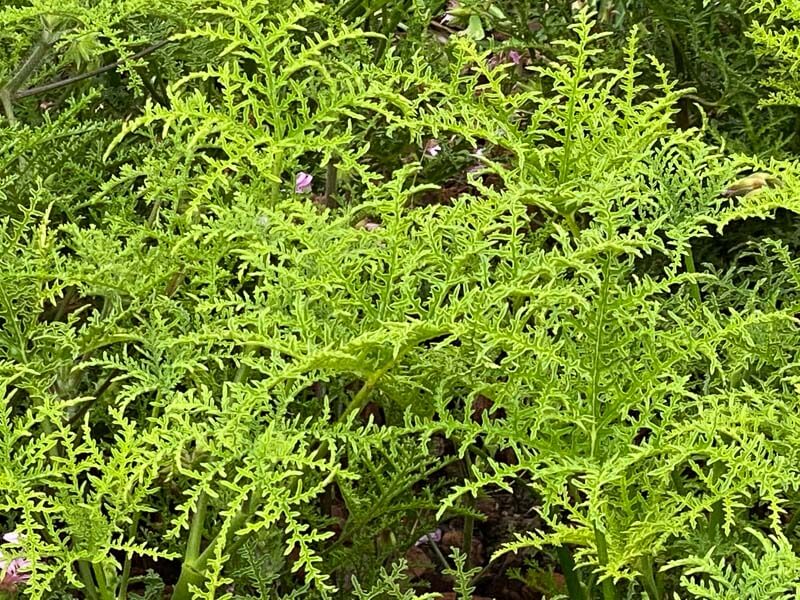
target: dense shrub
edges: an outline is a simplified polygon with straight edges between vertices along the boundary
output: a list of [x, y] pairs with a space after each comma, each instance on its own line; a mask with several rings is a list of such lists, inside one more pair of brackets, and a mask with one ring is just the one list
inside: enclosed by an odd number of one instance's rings
[[[0, 274], [0, 531], [0, 596], [42, 598], [435, 598], [422, 582], [447, 583], [458, 598], [502, 594], [500, 576], [553, 598], [792, 598], [798, 594], [798, 423], [800, 262], [795, 253], [799, 175], [783, 130], [772, 131], [777, 149], [748, 124], [768, 86], [777, 89], [766, 124], [780, 130], [791, 108], [792, 77], [768, 79], [757, 95], [706, 77], [709, 47], [662, 3], [570, 7], [529, 28], [540, 2], [499, 3], [488, 14], [476, 3], [348, 1], [339, 6], [271, 0], [160, 3], [23, 2], [0, 12], [9, 44], [0, 59], [6, 119], [2, 124]], [[736, 2], [703, 3], [701, 17], [730, 29], [717, 74], [760, 65]], [[484, 500], [502, 494], [524, 505], [526, 519], [511, 521], [485, 557], [474, 549]], [[752, 42], [767, 49], [792, 43], [774, 24], [791, 22], [791, 4], [755, 6]], [[656, 31], [697, 62], [697, 72], [676, 72], [645, 52], [654, 40], [635, 23], [657, 14]], [[695, 80], [730, 100], [736, 111], [715, 123], [690, 105]], [[60, 80], [54, 106], [37, 106], [13, 80], [21, 71], [29, 86]], [[30, 69], [25, 66], [46, 33], [59, 32]], [[457, 542], [436, 544], [437, 526], [458, 532]], [[441, 564], [408, 565], [423, 547]], [[121, 59], [144, 49], [140, 66]]]

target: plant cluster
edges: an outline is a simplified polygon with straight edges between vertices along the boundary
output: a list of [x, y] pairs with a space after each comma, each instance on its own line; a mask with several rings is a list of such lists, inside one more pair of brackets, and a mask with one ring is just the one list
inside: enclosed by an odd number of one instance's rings
[[[415, 599], [501, 597], [500, 576], [551, 599], [790, 599], [800, 595], [800, 448], [797, 400], [800, 387], [800, 257], [796, 254], [800, 173], [795, 155], [799, 7], [793, 2], [691, 2], [678, 10], [662, 0], [559, 4], [514, 0], [500, 2], [252, 0], [86, 1], [21, 0], [1, 9], [0, 98], [0, 510], [0, 598], [109, 600], [299, 598]], [[486, 553], [478, 538], [489, 500], [514, 496], [526, 518], [510, 521]], [[668, 38], [671, 54], [650, 56]]]

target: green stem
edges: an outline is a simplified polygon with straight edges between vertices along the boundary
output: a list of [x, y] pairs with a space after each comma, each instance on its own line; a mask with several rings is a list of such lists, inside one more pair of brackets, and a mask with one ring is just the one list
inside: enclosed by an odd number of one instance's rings
[[338, 169], [332, 158], [328, 163], [326, 169], [326, 176], [324, 198], [325, 205], [330, 206], [331, 199], [333, 198], [337, 191], [337, 183]]
[[[608, 564], [608, 556], [607, 543], [603, 532], [599, 529], [595, 527], [595, 536], [599, 561], [600, 565], [605, 566]], [[613, 582], [610, 578], [604, 578], [601, 585], [602, 586], [603, 600], [616, 600], [616, 595], [615, 588]]]
[[355, 412], [360, 412], [366, 404], [370, 394], [380, 379], [395, 363], [395, 359], [391, 359], [387, 363], [372, 374], [362, 386], [360, 390], [347, 406], [341, 416], [346, 417]]
[[59, 322], [63, 319], [65, 315], [69, 305], [73, 300], [77, 292], [77, 290], [73, 285], [66, 290], [62, 299], [59, 303], [57, 310], [53, 319], [54, 322]]
[[[471, 567], [471, 553], [474, 530], [474, 517], [471, 513], [464, 516], [463, 534], [462, 551], [466, 557], [465, 568], [468, 571]], [[472, 463], [468, 450], [464, 456], [464, 460], [463, 464], [465, 472], [465, 479], [468, 480], [471, 478], [472, 471], [471, 467]], [[465, 504], [468, 509], [474, 510], [476, 503], [476, 498], [470, 494], [465, 500]]]
[[569, 212], [564, 215], [566, 221], [571, 233], [572, 233], [574, 238], [580, 237], [580, 230], [575, 219], [574, 212]]
[[14, 111], [10, 92], [4, 89], [0, 91], [0, 102], [7, 119], [12, 126], [17, 122]]
[[575, 563], [571, 551], [563, 545], [556, 548], [556, 552], [563, 576], [564, 576], [569, 598], [571, 600], [585, 600], [585, 595], [575, 568]]
[[434, 540], [430, 534], [426, 534], [428, 541], [429, 545], [433, 551], [442, 566], [443, 570], [447, 570], [452, 568], [443, 554], [439, 548], [438, 543]]
[[[713, 504], [712, 511], [709, 520], [709, 529], [712, 536], [722, 535], [722, 529], [724, 521], [723, 505], [721, 500], [719, 500]], [[725, 473], [725, 465], [721, 462], [717, 461], [712, 467], [712, 471], [715, 482]]]
[[137, 60], [169, 44], [173, 40], [162, 40], [128, 57], [122, 58], [114, 62], [92, 71], [32, 88], [19, 91], [14, 90], [13, 99], [20, 99], [55, 90], [83, 80], [89, 79], [112, 70], [129, 61]]
[[[693, 250], [690, 246], [686, 255], [685, 256], [685, 268], [688, 273], [695, 274], [696, 272], [695, 264], [693, 254]], [[698, 285], [696, 281], [691, 282], [690, 290], [692, 295], [699, 306], [702, 302], [702, 299]]]
[[278, 150], [276, 153], [273, 165], [273, 174], [276, 180], [272, 184], [272, 200], [274, 205], [277, 205], [281, 197], [281, 177], [283, 169], [283, 154], [282, 150]]
[[645, 556], [640, 559], [643, 585], [649, 597], [649, 600], [662, 600], [662, 595], [654, 575], [652, 559], [650, 556]]
[[580, 54], [576, 71], [573, 75], [567, 110], [562, 158], [559, 167], [559, 171], [558, 184], [564, 184], [569, 172], [573, 142], [573, 134], [575, 115], [578, 97], [578, 87], [583, 78], [583, 74], [585, 55], [585, 49], [581, 46]]
[[[117, 595], [117, 600], [127, 600], [127, 590], [130, 577], [133, 552], [128, 552], [126, 555]], [[139, 511], [133, 517], [129, 531], [129, 537], [132, 541], [135, 537], [140, 515]]]
[[[227, 545], [232, 537], [254, 513], [262, 497], [256, 493], [233, 518], [224, 535], [221, 531], [213, 538], [204, 551], [200, 552], [198, 535], [193, 536], [190, 530], [190, 539], [187, 543], [187, 556], [182, 567], [180, 575], [170, 600], [191, 600], [190, 586], [199, 586], [202, 582], [207, 564], [219, 544]], [[190, 556], [190, 549], [196, 553]], [[194, 529], [195, 518], [191, 528]]]
[[592, 459], [596, 456], [598, 449], [598, 442], [601, 431], [599, 427], [602, 409], [600, 395], [600, 373], [602, 366], [602, 348], [608, 297], [608, 285], [610, 274], [610, 265], [611, 257], [607, 256], [603, 269], [603, 277], [600, 290], [600, 305], [598, 311], [596, 330], [596, 338], [594, 342], [594, 350], [592, 355], [591, 374], [591, 394], [592, 426], [590, 439]]
[[78, 561], [78, 568], [79, 576], [84, 586], [86, 597], [90, 600], [98, 600], [99, 598], [96, 585], [88, 562], [86, 561]]
[[114, 596], [112, 591], [109, 587], [105, 572], [102, 565], [97, 563], [92, 563], [92, 569], [95, 575], [98, 585], [100, 598], [103, 600], [114, 600]]
[[198, 586], [202, 581], [202, 575], [205, 565], [200, 563], [201, 546], [204, 529], [208, 498], [206, 492], [201, 492], [197, 502], [196, 510], [190, 526], [190, 530], [185, 552], [184, 560], [179, 578], [172, 595], [173, 600], [189, 600], [191, 596], [191, 585]]
[[249, 366], [245, 364], [243, 359], [253, 353], [257, 349], [256, 345], [250, 344], [246, 344], [244, 350], [242, 358], [240, 360], [240, 364], [233, 378], [233, 383], [237, 384], [241, 384], [245, 382], [249, 376], [250, 370]]
[[13, 100], [18, 90], [33, 73], [44, 59], [47, 55], [50, 48], [57, 40], [60, 34], [44, 30], [29, 54], [17, 71], [5, 85], [0, 90], [0, 101], [2, 101], [3, 109], [10, 124], [14, 125], [17, 122], [14, 114], [13, 105]]
[[198, 498], [196, 511], [191, 524], [189, 536], [187, 543], [185, 557], [185, 562], [190, 562], [195, 560], [200, 554], [200, 550], [205, 523], [208, 498], [206, 493], [202, 492]]

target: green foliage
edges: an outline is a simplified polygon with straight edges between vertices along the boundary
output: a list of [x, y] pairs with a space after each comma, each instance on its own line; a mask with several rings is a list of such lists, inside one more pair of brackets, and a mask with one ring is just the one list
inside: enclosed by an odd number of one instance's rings
[[750, 36], [756, 43], [759, 53], [771, 59], [772, 70], [764, 77], [765, 83], [771, 90], [771, 96], [761, 99], [764, 105], [781, 105], [798, 106], [800, 99], [798, 92], [800, 85], [797, 76], [797, 67], [800, 62], [800, 49], [797, 42], [797, 24], [800, 19], [800, 5], [794, 1], [776, 2], [772, 0], [761, 0], [753, 4], [752, 10], [762, 17], [761, 21], [754, 23]]
[[[598, 11], [596, 28], [615, 34], [603, 43], [604, 52], [600, 60], [606, 65], [618, 65], [623, 56], [625, 35], [634, 26], [642, 30], [641, 49], [654, 55], [666, 66], [672, 78], [682, 86], [694, 90], [680, 101], [676, 121], [683, 128], [698, 126], [705, 117], [709, 118], [708, 135], [718, 141], [724, 139], [739, 151], [774, 156], [789, 148], [796, 149], [793, 114], [776, 106], [758, 107], [764, 92], [760, 84], [766, 69], [774, 62], [768, 52], [757, 53], [749, 33], [752, 25], [751, 2], [742, 0], [667, 2], [660, 0], [594, 0], [558, 3], [526, 0], [495, 0], [491, 2], [476, 0], [460, 0], [450, 14], [456, 17], [454, 25], [468, 35], [477, 30], [484, 42], [497, 48], [510, 48], [522, 52], [525, 60], [537, 65], [545, 64], [558, 54], [558, 40], [562, 39], [574, 16], [583, 6]], [[781, 9], [772, 13], [777, 21], [779, 13], [787, 10], [787, 3], [764, 2], [765, 8], [778, 4]]]
[[[438, 3], [346, 3], [338, 11], [317, 2], [227, 1], [168, 5], [158, 20], [145, 2], [67, 4], [60, 37], [30, 77], [60, 70], [82, 43], [88, 58], [130, 51], [155, 31], [172, 36], [175, 48], [163, 95], [131, 96], [123, 109], [83, 118], [110, 89], [70, 88], [70, 99], [41, 118], [31, 112], [0, 130], [3, 188], [0, 201], [0, 530], [23, 534], [2, 553], [32, 561], [23, 597], [152, 598], [168, 590], [173, 598], [435, 598], [416, 587], [402, 555], [438, 521], [459, 516], [469, 551], [479, 492], [528, 488], [541, 524], [506, 539], [494, 558], [518, 551], [535, 570], [556, 555], [571, 598], [789, 598], [797, 594], [798, 430], [800, 267], [795, 238], [758, 239], [752, 223], [777, 217], [795, 230], [800, 175], [794, 162], [752, 158], [709, 143], [709, 130], [675, 126], [687, 96], [657, 58], [644, 58], [636, 30], [618, 45], [597, 27], [613, 14], [577, 10], [564, 39], [548, 39], [547, 59], [523, 69], [502, 62], [473, 35], [454, 35], [433, 52], [421, 29], [397, 45], [391, 38], [446, 8]], [[459, 599], [472, 597], [482, 573], [467, 552], [454, 551], [445, 570]], [[768, 171], [781, 183], [743, 195], [719, 194], [744, 171]], [[9, 23], [48, 22], [49, 4], [31, 3], [0, 14]], [[4, 66], [23, 63], [24, 35], [13, 38]], [[141, 568], [166, 562], [177, 571], [170, 582]], [[313, 194], [293, 189], [300, 172], [314, 174]], [[440, 203], [429, 198], [455, 182], [463, 187]], [[438, 457], [428, 447], [444, 438], [454, 453]], [[479, 398], [491, 403], [491, 414], [475, 415]], [[106, 33], [85, 43], [88, 30]]]

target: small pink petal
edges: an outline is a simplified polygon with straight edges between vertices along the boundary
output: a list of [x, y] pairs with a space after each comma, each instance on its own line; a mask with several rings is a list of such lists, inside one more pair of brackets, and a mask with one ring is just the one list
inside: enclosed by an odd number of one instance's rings
[[3, 540], [9, 543], [15, 544], [19, 543], [22, 538], [18, 532], [13, 531], [8, 533], [7, 533], [2, 536]]
[[417, 547], [430, 542], [438, 543], [442, 538], [442, 530], [437, 528], [437, 529], [419, 538], [415, 544]]
[[26, 559], [18, 558], [13, 560], [8, 565], [4, 561], [0, 561], [0, 576], [4, 570], [5, 573], [0, 580], [0, 591], [15, 592], [20, 584], [27, 582], [30, 578], [30, 573], [19, 571], [27, 569], [31, 566], [31, 562]]
[[509, 53], [509, 58], [515, 65], [519, 65], [521, 63], [522, 57], [520, 53], [519, 52], [515, 50], [511, 50]]
[[299, 194], [308, 192], [311, 188], [313, 178], [310, 174], [303, 172], [299, 172], [296, 177], [296, 181], [295, 192]]

